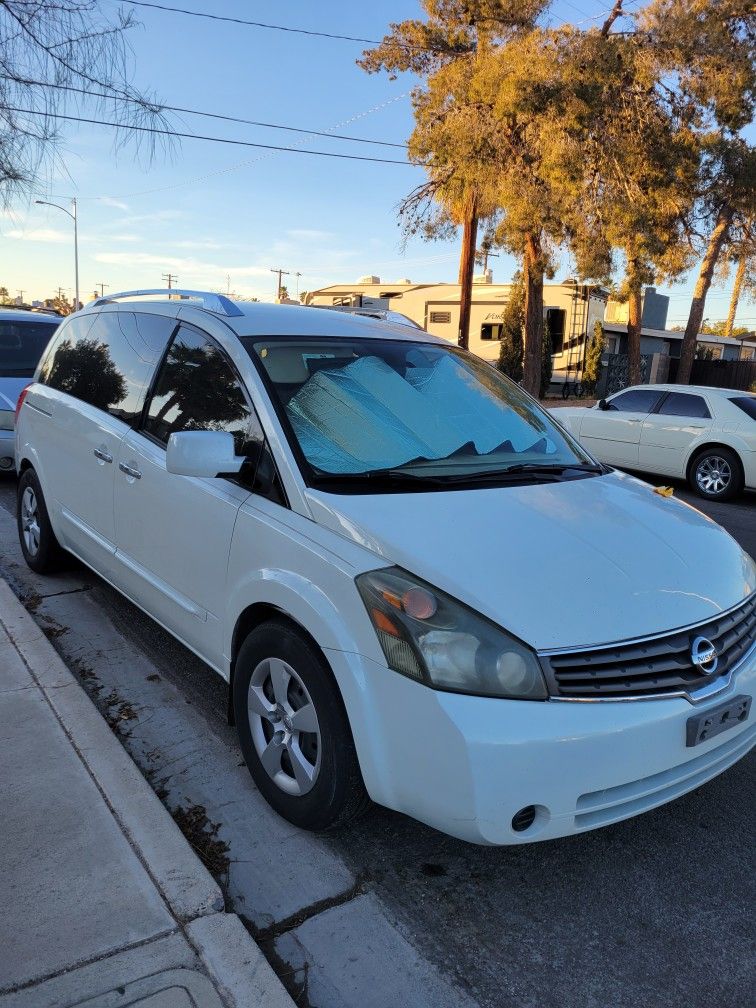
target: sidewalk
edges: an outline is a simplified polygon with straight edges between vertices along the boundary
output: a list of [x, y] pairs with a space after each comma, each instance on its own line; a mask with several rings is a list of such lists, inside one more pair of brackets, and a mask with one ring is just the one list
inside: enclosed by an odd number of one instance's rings
[[70, 672], [5, 582], [0, 578], [0, 976], [0, 1008], [138, 1008], [292, 1008], [293, 1003], [237, 916], [224, 911], [221, 891]]

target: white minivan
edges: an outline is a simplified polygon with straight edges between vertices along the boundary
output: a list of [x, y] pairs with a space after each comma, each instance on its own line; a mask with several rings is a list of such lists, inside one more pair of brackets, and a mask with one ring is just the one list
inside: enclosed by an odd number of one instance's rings
[[76, 555], [201, 657], [229, 683], [229, 710], [254, 782], [277, 812], [304, 828], [322, 829], [343, 823], [373, 800], [473, 843], [510, 844], [570, 835], [630, 817], [671, 800], [719, 774], [749, 751], [756, 735], [751, 709], [756, 677], [756, 565], [726, 532], [697, 511], [599, 463], [534, 400], [484, 362], [420, 330], [343, 313], [230, 301], [216, 294], [141, 291], [101, 299], [62, 323], [22, 399], [17, 422], [18, 522], [23, 554], [34, 571], [48, 572], [66, 550]]

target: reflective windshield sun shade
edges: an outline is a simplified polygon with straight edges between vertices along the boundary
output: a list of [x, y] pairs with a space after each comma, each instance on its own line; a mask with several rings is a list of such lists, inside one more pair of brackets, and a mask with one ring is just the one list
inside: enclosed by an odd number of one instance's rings
[[316, 480], [351, 479], [386, 473], [393, 478], [451, 480], [506, 472], [514, 466], [578, 467], [592, 461], [524, 391], [489, 366], [457, 348], [414, 340], [285, 337], [275, 340], [242, 340], [263, 367], [289, 432]]
[[[287, 410], [303, 450], [313, 465], [327, 472], [355, 472], [403, 465], [415, 459], [435, 460], [448, 457], [470, 443], [479, 454], [486, 454], [507, 441], [514, 451], [523, 451], [539, 440], [531, 425], [491, 396], [457, 360], [444, 356], [428, 366], [410, 368], [405, 379], [378, 357], [365, 357], [336, 370], [317, 372], [292, 399]], [[553, 442], [544, 448], [554, 450]]]

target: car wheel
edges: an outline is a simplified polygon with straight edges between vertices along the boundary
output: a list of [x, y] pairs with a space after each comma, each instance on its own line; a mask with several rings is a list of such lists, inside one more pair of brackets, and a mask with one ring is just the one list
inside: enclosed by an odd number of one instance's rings
[[712, 500], [729, 500], [737, 496], [743, 488], [743, 476], [740, 461], [736, 453], [730, 449], [723, 447], [703, 450], [694, 460], [691, 466], [689, 481], [693, 489], [702, 497]]
[[329, 667], [306, 636], [286, 621], [268, 621], [252, 631], [243, 643], [236, 662], [233, 689], [234, 714], [242, 752], [255, 783], [270, 805], [284, 818], [303, 829], [322, 830], [338, 827], [364, 811], [370, 804], [363, 784], [345, 708]]
[[17, 488], [17, 522], [20, 545], [27, 565], [34, 571], [41, 574], [53, 573], [62, 566], [65, 555], [54, 534], [37, 474], [32, 468], [27, 468], [20, 476]]

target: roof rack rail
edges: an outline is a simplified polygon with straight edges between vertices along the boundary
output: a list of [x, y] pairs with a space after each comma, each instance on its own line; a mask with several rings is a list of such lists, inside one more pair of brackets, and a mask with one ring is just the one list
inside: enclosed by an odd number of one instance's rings
[[98, 307], [118, 300], [149, 295], [163, 295], [181, 300], [198, 300], [202, 303], [198, 306], [212, 313], [231, 317], [244, 315], [243, 311], [229, 298], [218, 293], [175, 288], [168, 289], [145, 289], [120, 292], [97, 298], [90, 306]]

